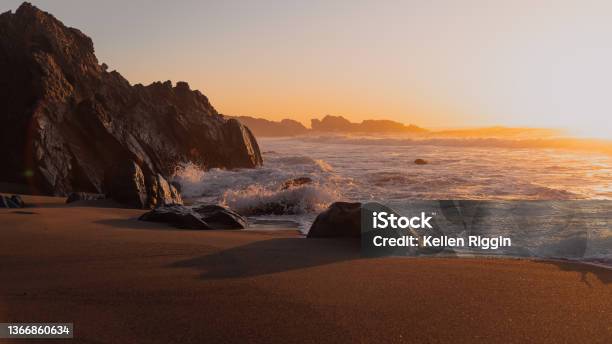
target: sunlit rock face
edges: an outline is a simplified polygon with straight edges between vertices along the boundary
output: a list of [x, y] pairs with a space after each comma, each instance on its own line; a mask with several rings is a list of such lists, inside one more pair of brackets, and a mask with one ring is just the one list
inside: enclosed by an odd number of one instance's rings
[[33, 191], [47, 194], [66, 195], [74, 191], [105, 193], [103, 178], [108, 168], [124, 161], [134, 161], [142, 170], [145, 181], [154, 179], [158, 174], [167, 179], [179, 163], [193, 162], [202, 167], [247, 168], [262, 165], [262, 160], [258, 145], [250, 130], [235, 119], [228, 119], [217, 113], [206, 97], [197, 90], [191, 90], [187, 83], [156, 82], [146, 86], [138, 84], [133, 86], [116, 71], [108, 72], [106, 64], [98, 64], [92, 40], [77, 29], [67, 27], [50, 14], [24, 2], [15, 13], [7, 12], [0, 15], [0, 152], [2, 159], [0, 182], [28, 183]]

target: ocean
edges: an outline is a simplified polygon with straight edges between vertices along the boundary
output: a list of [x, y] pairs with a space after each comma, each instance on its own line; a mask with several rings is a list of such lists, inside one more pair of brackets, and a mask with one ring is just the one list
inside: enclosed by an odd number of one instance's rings
[[[612, 200], [612, 155], [539, 148], [517, 148], [513, 140], [495, 139], [472, 139], [416, 140], [394, 137], [362, 137], [337, 135], [285, 138], [258, 138], [265, 166], [254, 169], [227, 170], [217, 169], [202, 171], [192, 165], [186, 165], [177, 170], [175, 180], [181, 183], [184, 197], [196, 203], [213, 203], [225, 205], [247, 216], [254, 227], [297, 227], [305, 233], [317, 214], [334, 201], [372, 201], [400, 205], [404, 201], [427, 200], [465, 200], [522, 201]], [[583, 225], [591, 227], [597, 223], [597, 232], [603, 239], [597, 243], [594, 258], [606, 260], [612, 258], [610, 215], [608, 211], [603, 220], [597, 218]], [[291, 188], [283, 188], [285, 181], [306, 176], [313, 182]], [[424, 165], [414, 164], [415, 159], [425, 159], [428, 163]], [[544, 235], [555, 236], [553, 228]]]

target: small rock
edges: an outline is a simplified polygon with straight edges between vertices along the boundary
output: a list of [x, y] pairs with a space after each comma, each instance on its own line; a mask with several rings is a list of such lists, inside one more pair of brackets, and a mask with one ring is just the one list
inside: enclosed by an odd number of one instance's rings
[[346, 237], [359, 238], [361, 235], [361, 203], [335, 202], [329, 206], [327, 210], [319, 214], [312, 225], [308, 233], [307, 238], [313, 238]]
[[424, 165], [429, 163], [426, 160], [422, 159], [418, 158], [420, 159], [417, 159], [413, 162], [418, 165]]
[[10, 198], [11, 201], [17, 205], [17, 206], [21, 208], [25, 207], [25, 203], [19, 195], [12, 195]]
[[78, 201], [89, 201], [105, 199], [107, 197], [103, 194], [92, 193], [80, 192], [72, 192], [68, 197], [66, 201], [66, 203], [70, 203]]
[[187, 207], [178, 205], [172, 206], [164, 206], [156, 208], [140, 216], [139, 220], [144, 221], [167, 223], [172, 226], [183, 229], [196, 229], [205, 230], [212, 229], [202, 218], [198, 213]]
[[217, 205], [201, 205], [193, 208], [194, 211], [199, 214], [208, 225], [216, 229], [245, 229], [248, 225], [247, 221], [244, 217], [230, 209]]
[[21, 206], [19, 204], [14, 202], [11, 198], [11, 197], [0, 195], [0, 208], [21, 208]]

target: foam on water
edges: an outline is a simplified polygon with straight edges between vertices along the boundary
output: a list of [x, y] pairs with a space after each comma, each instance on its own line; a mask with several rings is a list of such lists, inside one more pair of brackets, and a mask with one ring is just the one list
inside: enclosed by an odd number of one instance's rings
[[[192, 164], [186, 164], [178, 168], [173, 179], [181, 184], [183, 196], [197, 203], [214, 203], [227, 206], [254, 219], [267, 220], [294, 221], [303, 228], [307, 227], [317, 213], [322, 211], [333, 202], [345, 198], [340, 191], [342, 185], [348, 182], [334, 172], [331, 166], [322, 160], [299, 155], [279, 155], [274, 152], [264, 152], [265, 166], [253, 169], [241, 169], [233, 170], [213, 169], [205, 172]], [[308, 177], [313, 181], [307, 184], [289, 188], [283, 187], [286, 181], [302, 177]]]
[[[263, 152], [264, 166], [259, 168], [230, 170], [214, 169], [204, 172], [192, 165], [186, 165], [178, 169], [174, 179], [182, 185], [184, 197], [200, 202], [224, 204], [258, 219], [271, 217], [296, 220], [306, 229], [316, 214], [337, 200], [352, 201], [423, 199], [529, 200], [612, 199], [612, 159], [609, 155], [580, 153], [538, 148], [524, 148], [508, 139], [442, 139], [416, 140], [401, 138], [346, 137], [337, 136], [285, 138], [262, 138], [258, 140]], [[282, 185], [288, 180], [301, 177], [311, 178], [313, 183], [284, 190]], [[416, 158], [428, 160], [428, 165], [414, 165]]]

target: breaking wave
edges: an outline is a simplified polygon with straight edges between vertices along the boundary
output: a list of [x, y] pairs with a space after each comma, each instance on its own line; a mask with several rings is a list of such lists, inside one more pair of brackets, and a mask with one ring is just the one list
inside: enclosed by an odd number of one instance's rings
[[[342, 198], [338, 185], [341, 179], [333, 171], [332, 166], [320, 159], [314, 159], [304, 156], [287, 156], [279, 157], [269, 156], [266, 160], [266, 166], [253, 169], [238, 169], [234, 170], [214, 169], [206, 171], [191, 163], [181, 165], [176, 171], [172, 179], [181, 185], [183, 197], [197, 203], [214, 203], [227, 206], [246, 216], [281, 215], [300, 215], [317, 213], [323, 210], [331, 203]], [[306, 178], [310, 181], [303, 185], [287, 187], [285, 183], [297, 178]]]
[[[178, 168], [173, 179], [181, 184], [183, 197], [191, 202], [212, 203], [226, 205], [241, 213], [259, 219], [265, 216], [288, 217], [307, 226], [314, 216], [335, 201], [401, 200], [405, 199], [544, 200], [595, 199], [612, 199], [612, 158], [605, 154], [582, 154], [548, 149], [500, 148], [512, 140], [498, 139], [423, 139], [373, 138], [338, 136], [264, 139], [258, 139], [263, 152], [264, 166], [252, 169], [212, 169], [204, 171], [192, 164], [186, 164]], [[307, 183], [286, 187], [285, 182], [302, 177]], [[427, 160], [427, 165], [413, 164], [418, 157]], [[480, 145], [498, 146], [488, 150]]]
[[341, 197], [336, 190], [320, 185], [305, 185], [297, 187], [285, 189], [272, 189], [258, 185], [254, 185], [242, 190], [229, 190], [224, 193], [222, 203], [239, 212], [245, 215], [292, 215], [312, 213], [323, 211], [330, 204]]

